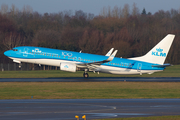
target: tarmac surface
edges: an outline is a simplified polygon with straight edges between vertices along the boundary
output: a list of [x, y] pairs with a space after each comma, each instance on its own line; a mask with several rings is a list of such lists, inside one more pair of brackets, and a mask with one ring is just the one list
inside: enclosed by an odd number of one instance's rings
[[88, 120], [92, 119], [109, 118], [133, 117], [142, 117], [153, 116], [176, 115], [180, 115], [180, 99], [60, 99], [36, 100], [33, 99], [29, 100], [0, 100], [0, 119], [5, 120], [21, 120], [19, 119], [28, 120], [76, 120], [75, 115], [78, 115], [81, 119], [79, 120], [82, 120], [82, 116], [85, 115]]
[[136, 82], [180, 82], [180, 77], [109, 77], [111, 78], [105, 77], [92, 77], [88, 78], [78, 77], [68, 77], [64, 78], [0, 78], [0, 82], [110, 82], [119, 81]]

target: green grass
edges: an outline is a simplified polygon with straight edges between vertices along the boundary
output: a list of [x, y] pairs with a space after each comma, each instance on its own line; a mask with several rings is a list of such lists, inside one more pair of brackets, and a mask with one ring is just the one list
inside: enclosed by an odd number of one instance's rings
[[35, 99], [97, 99], [95, 98], [104, 99], [108, 99], [113, 98], [111, 99], [120, 98], [180, 98], [180, 83], [171, 82], [117, 82], [1, 82], [0, 87], [0, 99], [31, 99], [31, 95]]
[[140, 117], [126, 118], [118, 118], [104, 119], [93, 119], [96, 120], [180, 120], [180, 115], [176, 115], [178, 116], [160, 116], [146, 117]]
[[[0, 72], [0, 78], [40, 78], [57, 77], [82, 77], [83, 71], [78, 71], [74, 73], [61, 71], [59, 70], [52, 70], [46, 71], [40, 70], [42, 71], [6, 71]], [[89, 76], [92, 77], [180, 77], [180, 65], [174, 65], [176, 66], [167, 67], [164, 71], [155, 73], [150, 75], [149, 74], [137, 75], [115, 75], [111, 74], [101, 73], [99, 75], [96, 73], [95, 75], [93, 72], [89, 72]]]
[[[178, 82], [141, 82], [1, 82], [0, 87], [0, 99], [30, 99], [32, 95], [34, 99], [88, 99], [103, 98], [101, 99], [110, 98], [180, 98], [180, 83]], [[34, 78], [63, 77], [81, 77], [83, 72], [81, 71], [74, 73], [60, 71], [8, 71], [0, 72], [1, 78]], [[154, 75], [142, 75], [142, 77], [180, 77], [180, 66], [178, 65], [176, 66], [168, 67], [165, 71], [153, 74]], [[128, 76], [105, 74], [103, 73], [99, 75], [98, 74], [90, 73], [90, 77], [126, 77]], [[130, 75], [129, 77], [137, 76], [140, 77], [140, 75]]]

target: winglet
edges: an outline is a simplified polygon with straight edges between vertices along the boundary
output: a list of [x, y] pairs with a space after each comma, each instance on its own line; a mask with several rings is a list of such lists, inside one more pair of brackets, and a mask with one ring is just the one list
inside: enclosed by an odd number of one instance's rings
[[110, 51], [104, 56], [110, 56], [112, 52], [114, 49], [115, 48], [111, 48]]
[[108, 61], [112, 61], [114, 58], [118, 50], [115, 50], [107, 60]]

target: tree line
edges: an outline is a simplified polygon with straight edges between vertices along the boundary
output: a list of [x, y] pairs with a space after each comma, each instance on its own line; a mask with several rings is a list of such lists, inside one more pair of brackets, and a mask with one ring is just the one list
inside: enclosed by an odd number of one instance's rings
[[145, 7], [141, 12], [134, 3], [131, 8], [128, 4], [125, 4], [123, 8], [116, 6], [113, 8], [107, 7], [103, 7], [98, 16], [90, 13], [86, 13], [80, 10], [74, 12], [70, 10], [57, 13], [47, 13], [41, 14], [35, 11], [29, 6], [24, 6], [22, 10], [19, 10], [14, 4], [10, 8], [6, 5], [2, 3], [0, 11], [0, 62], [2, 63], [13, 62], [3, 55], [4, 51], [11, 49], [18, 46], [33, 46], [44, 47], [67, 50], [76, 51], [82, 50], [82, 52], [103, 55], [107, 53], [109, 49], [113, 47], [118, 50], [117, 57], [121, 57], [126, 58], [144, 55], [162, 39], [168, 34], [175, 34], [176, 36], [168, 55], [166, 62], [174, 64], [179, 64], [180, 62], [179, 48], [180, 42], [180, 11], [173, 9], [166, 11], [160, 10], [153, 14], [146, 12]]

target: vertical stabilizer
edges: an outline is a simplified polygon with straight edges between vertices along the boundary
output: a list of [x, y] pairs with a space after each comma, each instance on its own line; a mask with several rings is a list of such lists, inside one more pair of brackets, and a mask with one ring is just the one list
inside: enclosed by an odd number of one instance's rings
[[164, 64], [166, 58], [168, 54], [170, 48], [174, 39], [175, 35], [171, 34], [169, 34], [163, 39], [153, 48], [145, 55], [140, 57], [130, 58], [129, 59], [141, 61], [146, 62], [157, 64], [162, 64], [160, 65]]

